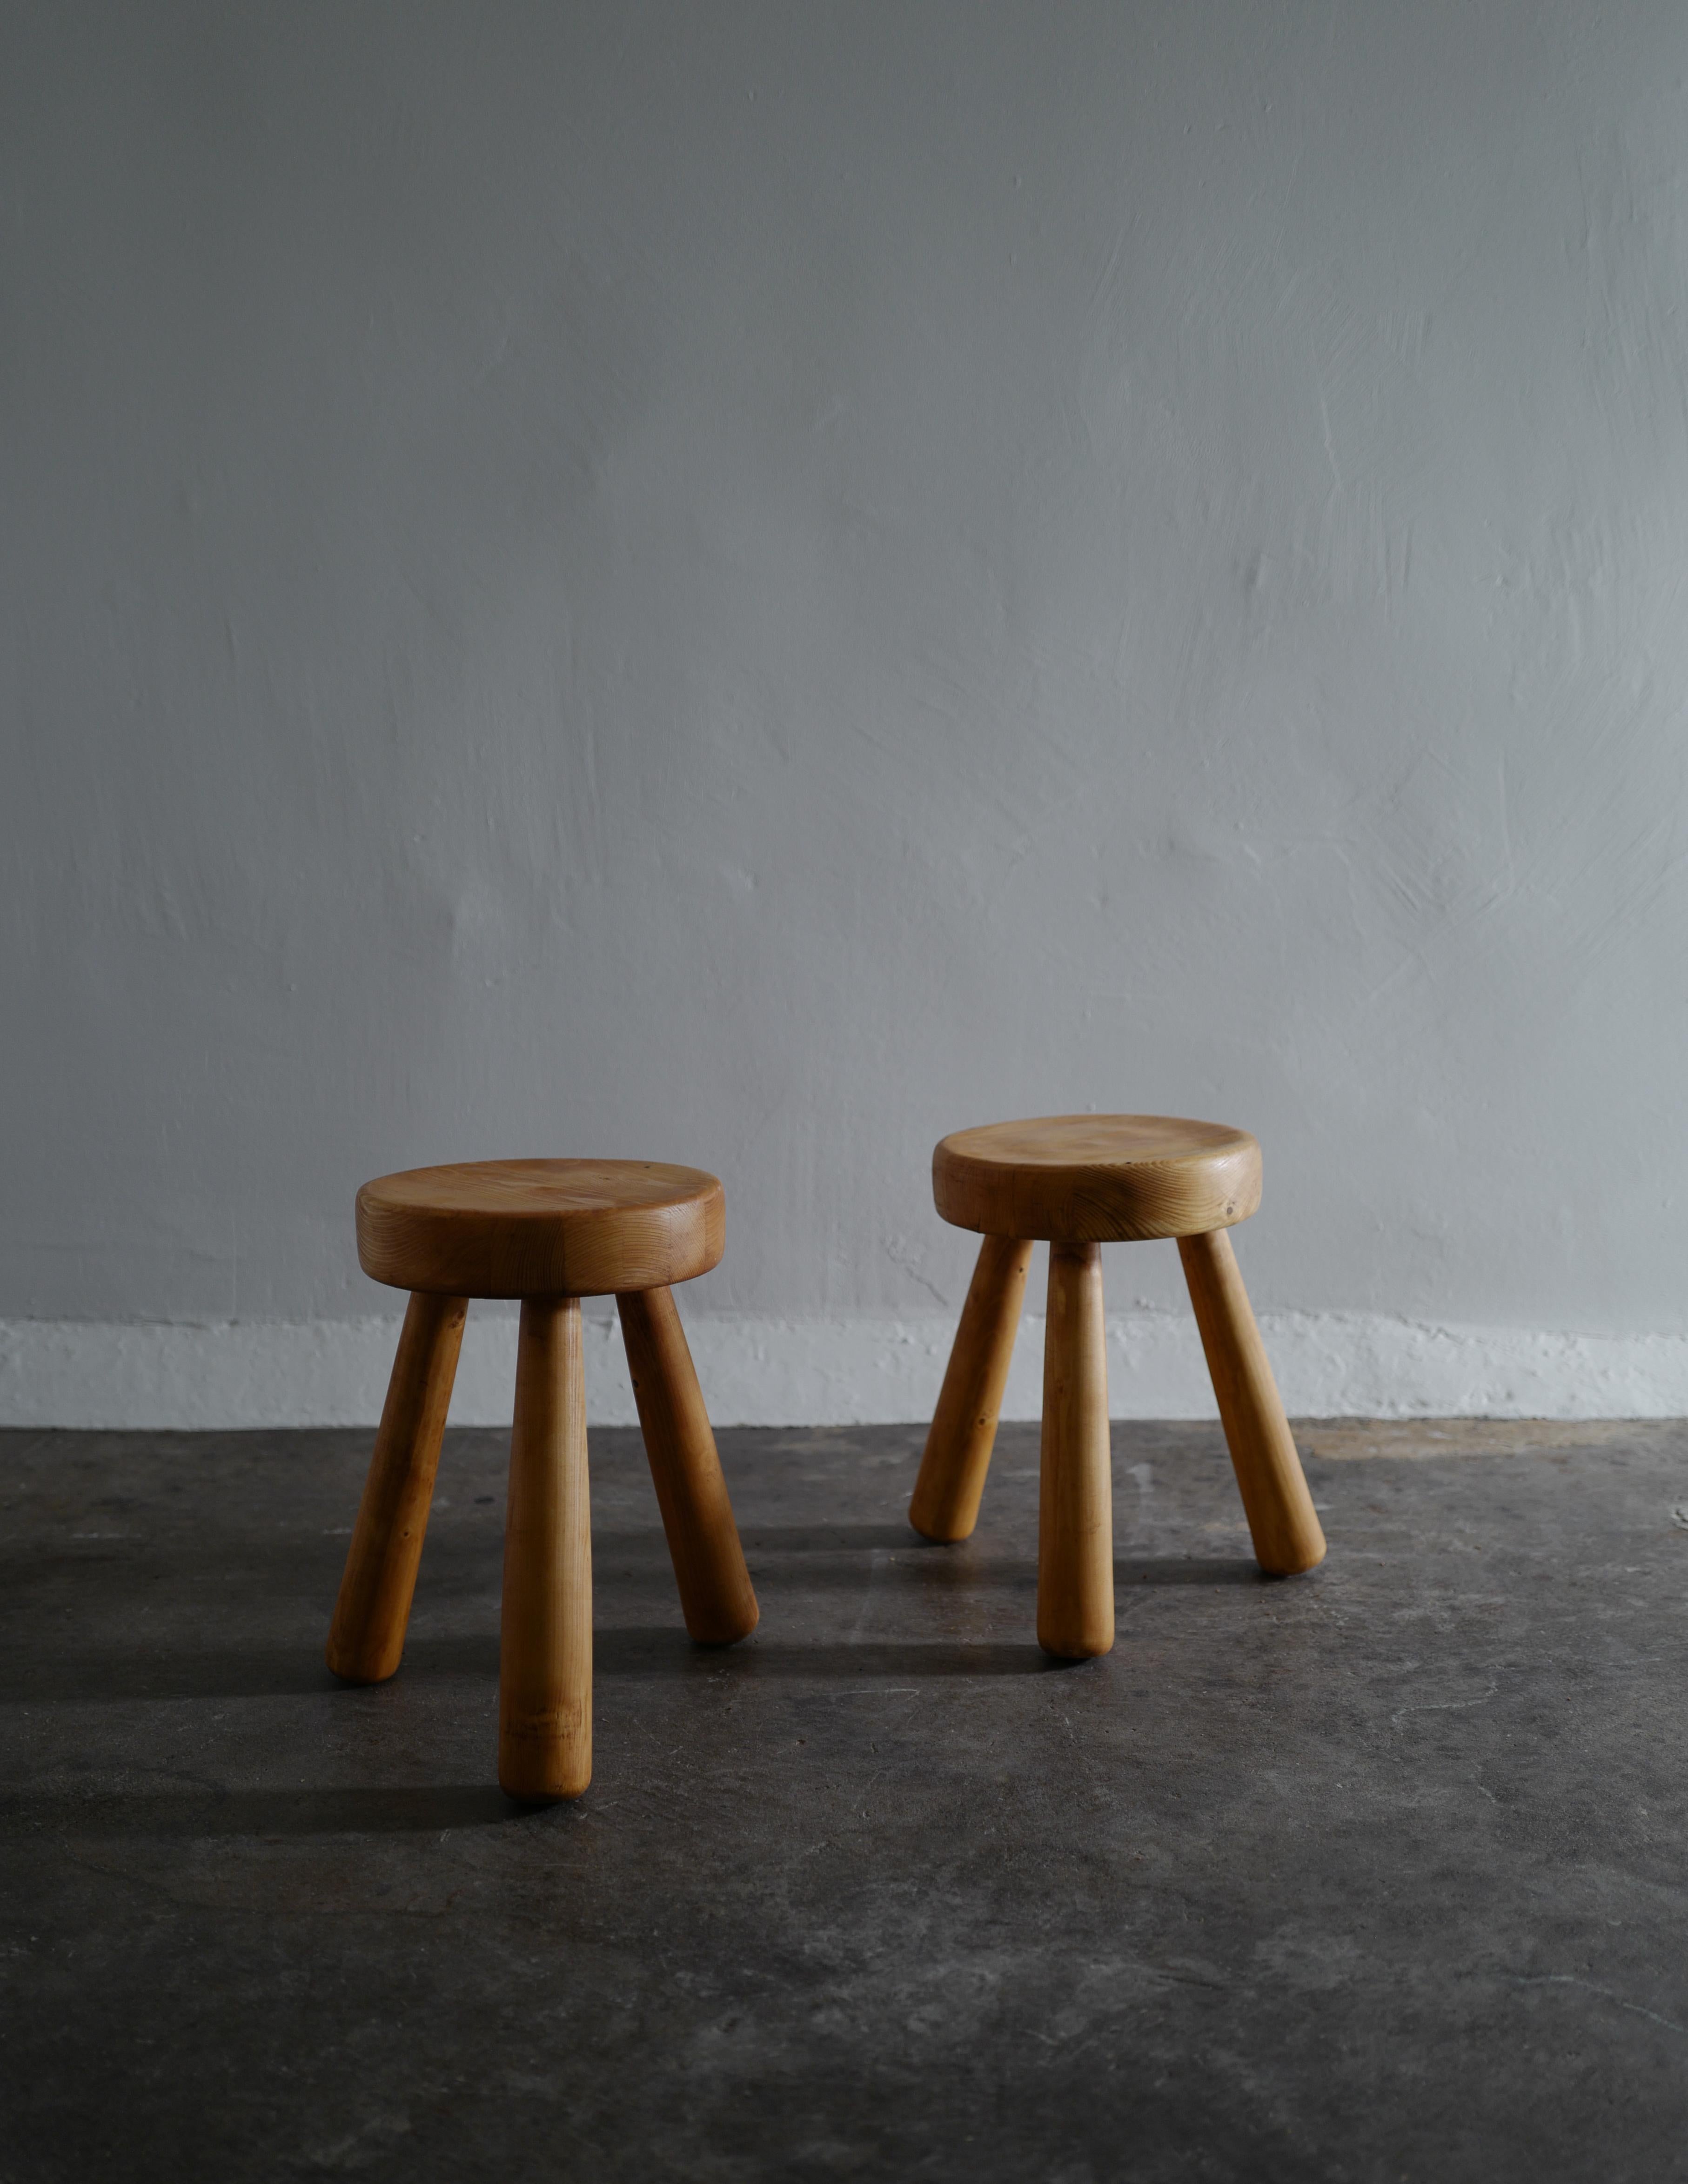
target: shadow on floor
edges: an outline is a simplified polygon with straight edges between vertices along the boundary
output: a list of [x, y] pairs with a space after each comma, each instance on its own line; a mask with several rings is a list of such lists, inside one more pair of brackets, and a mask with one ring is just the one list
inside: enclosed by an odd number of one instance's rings
[[751, 1680], [831, 1680], [964, 1679], [1033, 1674], [1074, 1665], [1055, 1661], [1033, 1643], [996, 1643], [986, 1641], [843, 1641], [829, 1644], [788, 1644], [758, 1635], [735, 1647], [694, 1646], [682, 1631], [663, 1626], [603, 1629], [594, 1634], [595, 1669], [601, 1676], [699, 1676]]
[[942, 1552], [942, 1544], [928, 1540], [904, 1522], [885, 1524], [777, 1525], [746, 1525], [740, 1535], [747, 1552], [788, 1553], [833, 1553], [878, 1551]]
[[[128, 1701], [324, 1696], [344, 1689], [324, 1666], [319, 1647], [255, 1652], [237, 1650], [172, 1654], [86, 1652], [8, 1665], [0, 1674], [0, 1703], [105, 1704]], [[492, 1674], [497, 1674], [497, 1640], [491, 1646]]]
[[1117, 1589], [1136, 1585], [1203, 1587], [1223, 1585], [1271, 1584], [1279, 1581], [1269, 1577], [1251, 1557], [1202, 1557], [1116, 1560], [1115, 1580]]
[[16, 1793], [0, 1797], [0, 1839], [40, 1834], [81, 1838], [214, 1838], [416, 1833], [501, 1825], [549, 1809], [515, 1803], [493, 1786], [445, 1786], [400, 1788], [382, 1786], [210, 1792], [194, 1791], [119, 1794]]
[[[813, 1588], [816, 1572], [773, 1568], [755, 1573], [766, 1606], [762, 1628], [749, 1645], [728, 1648], [694, 1646], [678, 1624], [599, 1627], [593, 1636], [596, 1671], [611, 1677], [728, 1675], [797, 1680], [884, 1677], [967, 1679], [1039, 1673], [1062, 1667], [1031, 1644], [961, 1640], [788, 1642], [778, 1637], [779, 1615], [766, 1610], [788, 1586]], [[0, 1670], [0, 1703], [111, 1703], [126, 1701], [325, 1696], [347, 1691], [326, 1669], [315, 1640], [294, 1648], [148, 1653], [126, 1648], [14, 1661]], [[918, 1553], [884, 1574], [890, 1582], [947, 1592], [1005, 1586], [1035, 1591], [1036, 1564], [1023, 1559], [993, 1559], [933, 1549], [931, 1560]], [[499, 1639], [495, 1627], [465, 1633], [412, 1635], [399, 1673], [404, 1680], [462, 1677], [497, 1680]], [[1116, 1563], [1117, 1592], [1140, 1585], [1210, 1587], [1273, 1584], [1251, 1558], [1139, 1558]], [[843, 1548], [843, 1534], [878, 1536], [883, 1528], [864, 1526], [804, 1531], [799, 1537], [816, 1554]], [[818, 1577], [827, 1589], [844, 1581], [842, 1573]], [[862, 1587], [866, 1573], [849, 1574]]]
[[[0, 1702], [103, 1704], [131, 1701], [291, 1696], [357, 1698], [443, 1679], [468, 1677], [494, 1684], [499, 1674], [499, 1646], [495, 1631], [410, 1641], [398, 1677], [387, 1686], [343, 1686], [312, 1655], [282, 1651], [272, 1654], [211, 1653], [154, 1658], [90, 1655], [34, 1663], [27, 1674], [0, 1681]], [[788, 1680], [965, 1679], [1040, 1673], [1063, 1667], [1032, 1644], [925, 1641], [789, 1644], [762, 1638], [731, 1648], [695, 1646], [677, 1624], [600, 1628], [594, 1635], [594, 1666], [599, 1677]]]
[[[874, 1574], [883, 1585], [905, 1584], [923, 1590], [1035, 1590], [1039, 1573], [1035, 1556], [994, 1554], [976, 1540], [947, 1544], [929, 1543], [905, 1534], [893, 1560], [877, 1565]], [[860, 1552], [816, 1531], [802, 1535], [801, 1562], [770, 1562], [770, 1535], [765, 1532], [744, 1541], [753, 1580], [760, 1592], [772, 1596], [787, 1590], [817, 1591], [861, 1588], [869, 1575], [855, 1557]], [[1267, 1581], [1251, 1556], [1136, 1557], [1115, 1561], [1116, 1587], [1136, 1585], [1205, 1587]]]

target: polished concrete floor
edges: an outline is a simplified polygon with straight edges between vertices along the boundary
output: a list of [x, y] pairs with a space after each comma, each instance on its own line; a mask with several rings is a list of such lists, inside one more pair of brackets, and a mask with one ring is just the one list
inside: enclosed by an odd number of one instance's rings
[[900, 2178], [1092, 2184], [1111, 2179], [1658, 2180], [1688, 2176], [1688, 1428], [1436, 1426], [1301, 1429], [1332, 1554], [1312, 1578], [1267, 1583], [1256, 1574], [1217, 1428], [1115, 1426], [1119, 1643], [1106, 1660], [1061, 1668], [1033, 1646], [1037, 1429], [1004, 1429], [978, 1535], [960, 1549], [921, 1545], [902, 1523], [921, 1430], [727, 1432], [721, 1443], [764, 1614], [755, 1639], [724, 1655], [684, 1639], [637, 1435], [595, 1434], [596, 1781], [576, 1807], [519, 1810], [493, 1785], [504, 1445], [490, 1432], [449, 1435], [404, 1669], [382, 1689], [337, 1689], [320, 1658], [369, 1441], [365, 1434], [0, 1435], [0, 2181], [67, 2179], [593, 2180]]

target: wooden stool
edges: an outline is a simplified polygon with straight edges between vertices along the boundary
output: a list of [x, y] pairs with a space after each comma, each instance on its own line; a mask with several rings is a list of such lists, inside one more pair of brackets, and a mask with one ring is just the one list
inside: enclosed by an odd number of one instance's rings
[[990, 1457], [1034, 1239], [1050, 1241], [1040, 1483], [1038, 1641], [1049, 1652], [1069, 1658], [1106, 1653], [1115, 1642], [1111, 1474], [1100, 1254], [1102, 1243], [1176, 1237], [1257, 1559], [1268, 1574], [1289, 1575], [1316, 1567], [1327, 1549], [1226, 1230], [1258, 1209], [1262, 1152], [1251, 1134], [1214, 1124], [1157, 1117], [1074, 1116], [989, 1125], [945, 1138], [933, 1156], [934, 1200], [943, 1219], [984, 1235], [909, 1508], [912, 1526], [934, 1541], [960, 1541], [972, 1532]]
[[358, 1249], [365, 1273], [411, 1294], [330, 1635], [326, 1663], [337, 1677], [359, 1685], [388, 1679], [399, 1664], [469, 1298], [521, 1300], [501, 1614], [499, 1783], [513, 1797], [551, 1801], [580, 1796], [590, 1782], [593, 1645], [590, 1524], [580, 1298], [615, 1293], [641, 1424], [689, 1635], [704, 1645], [731, 1644], [755, 1629], [759, 1617], [706, 1412], [670, 1287], [715, 1267], [724, 1249], [724, 1193], [717, 1178], [692, 1168], [646, 1162], [532, 1160], [437, 1167], [388, 1175], [364, 1185], [356, 1200]]

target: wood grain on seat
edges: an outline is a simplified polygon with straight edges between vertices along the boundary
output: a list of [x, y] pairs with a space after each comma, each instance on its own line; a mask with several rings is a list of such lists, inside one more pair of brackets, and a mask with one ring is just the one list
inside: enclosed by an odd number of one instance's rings
[[601, 1295], [657, 1289], [691, 1279], [717, 1264], [724, 1249], [724, 1193], [716, 1177], [692, 1167], [644, 1162], [536, 1159], [465, 1163], [404, 1171], [365, 1184], [356, 1196], [356, 1230], [360, 1265], [372, 1279], [407, 1290], [489, 1299]]
[[937, 1211], [951, 1224], [989, 1235], [1078, 1244], [1201, 1235], [1241, 1222], [1256, 1212], [1262, 1194], [1262, 1159], [1258, 1141], [1247, 1132], [1214, 1123], [1155, 1116], [1073, 1115], [992, 1124], [961, 1131], [943, 1139], [933, 1153], [933, 1174]]

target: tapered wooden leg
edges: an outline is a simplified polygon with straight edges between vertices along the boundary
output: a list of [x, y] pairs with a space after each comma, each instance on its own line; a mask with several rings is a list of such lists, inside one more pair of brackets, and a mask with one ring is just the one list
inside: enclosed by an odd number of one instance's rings
[[619, 1295], [616, 1301], [640, 1421], [688, 1634], [698, 1644], [725, 1645], [743, 1638], [755, 1628], [759, 1616], [709, 1419], [671, 1290], [663, 1288]]
[[992, 1451], [1021, 1312], [1033, 1246], [1030, 1241], [986, 1235], [982, 1245], [926, 1444], [909, 1513], [911, 1527], [931, 1540], [949, 1542], [967, 1539], [974, 1529]]
[[578, 1298], [525, 1299], [521, 1306], [504, 1554], [499, 1693], [499, 1783], [514, 1798], [553, 1801], [582, 1795], [591, 1780], [592, 1591], [590, 1524], [581, 1313]]
[[1227, 1231], [1219, 1231], [1178, 1239], [1181, 1258], [1257, 1559], [1267, 1573], [1286, 1576], [1312, 1569], [1325, 1557], [1326, 1545]]
[[1084, 1658], [1109, 1652], [1115, 1641], [1111, 1470], [1100, 1251], [1099, 1245], [1050, 1245], [1045, 1342], [1040, 1488], [1038, 1640], [1046, 1652], [1065, 1658]]
[[415, 1293], [410, 1296], [328, 1639], [326, 1658], [331, 1671], [346, 1681], [366, 1685], [391, 1677], [400, 1663], [467, 1307], [463, 1298]]

